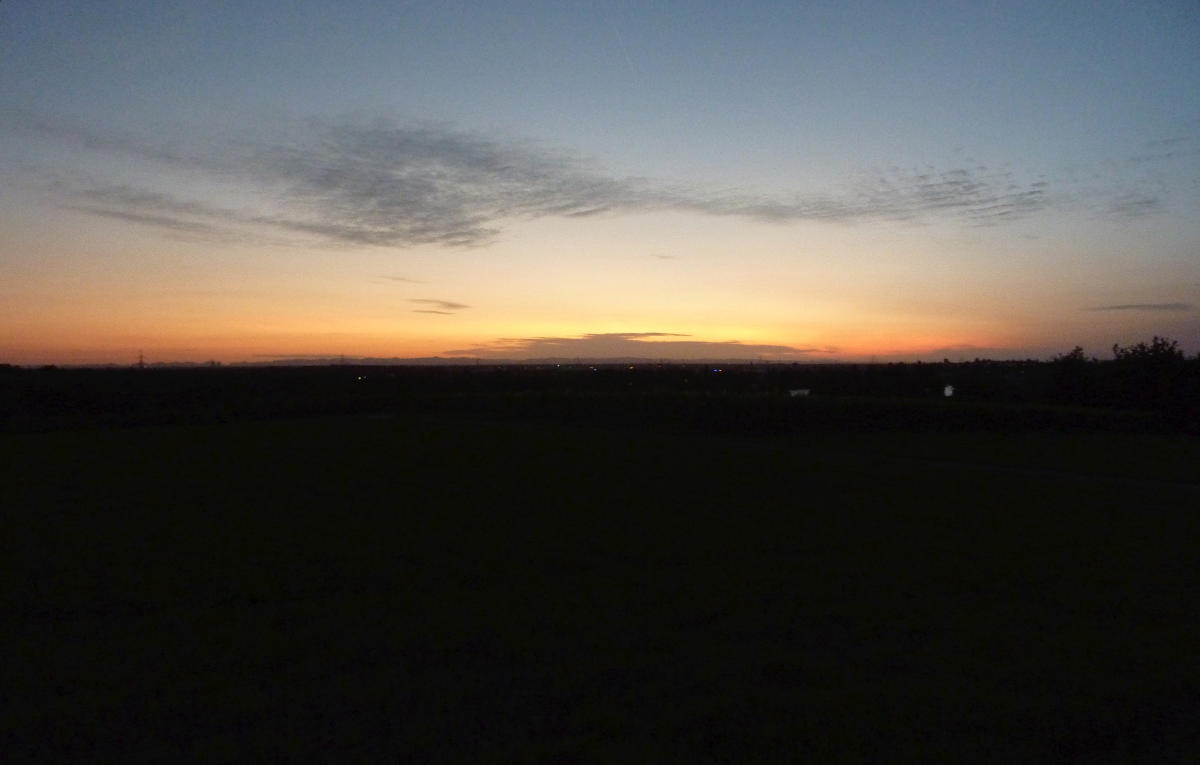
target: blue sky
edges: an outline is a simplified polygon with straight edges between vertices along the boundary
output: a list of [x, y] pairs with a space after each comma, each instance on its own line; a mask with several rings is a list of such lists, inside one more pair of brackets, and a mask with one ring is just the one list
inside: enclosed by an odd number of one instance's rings
[[237, 360], [271, 354], [522, 356], [552, 348], [620, 355], [773, 357], [782, 359], [1040, 357], [1078, 345], [1101, 357], [1109, 346], [1166, 334], [1200, 352], [1200, 8], [1194, 3], [719, 3], [133, 2], [106, 4], [6, 0], [0, 12], [0, 280], [12, 331], [0, 352], [22, 362], [121, 361], [145, 347], [161, 358]]

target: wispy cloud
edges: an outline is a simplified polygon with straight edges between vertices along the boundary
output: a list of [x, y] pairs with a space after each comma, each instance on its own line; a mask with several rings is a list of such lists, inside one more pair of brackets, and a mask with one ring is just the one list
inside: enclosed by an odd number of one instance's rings
[[1194, 128], [1180, 134], [1148, 141], [1144, 145], [1143, 150], [1129, 158], [1128, 162], [1132, 164], [1171, 162], [1176, 162], [1181, 159], [1200, 155], [1200, 132]]
[[734, 341], [713, 342], [709, 341], [673, 339], [691, 337], [685, 334], [658, 332], [637, 332], [633, 333], [596, 333], [573, 337], [502, 338], [487, 344], [445, 352], [445, 356], [505, 359], [575, 358], [635, 358], [677, 360], [683, 359], [750, 360], [761, 358], [775, 359], [797, 359], [838, 353], [835, 347], [811, 348], [797, 348], [783, 345], [751, 344]]
[[1105, 211], [1109, 217], [1121, 219], [1131, 219], [1143, 217], [1163, 211], [1163, 205], [1161, 199], [1154, 195], [1132, 193], [1120, 195], [1112, 200]]
[[1195, 306], [1193, 304], [1177, 302], [1170, 303], [1150, 303], [1124, 304], [1090, 307], [1085, 310], [1091, 311], [1147, 311], [1170, 312], [1181, 312], [1193, 310]]
[[198, 234], [246, 225], [352, 245], [409, 246], [427, 244], [470, 246], [489, 243], [511, 220], [671, 210], [714, 216], [737, 216], [766, 222], [904, 220], [940, 216], [971, 225], [994, 225], [1032, 214], [1051, 204], [1046, 180], [1023, 181], [1009, 172], [980, 167], [889, 169], [828, 193], [776, 196], [609, 175], [570, 154], [519, 141], [503, 141], [444, 125], [326, 124], [286, 142], [231, 141], [228, 145], [159, 145], [125, 136], [94, 135], [86, 129], [42, 122], [31, 128], [45, 137], [96, 152], [128, 157], [183, 173], [196, 173], [237, 185], [262, 203], [253, 210], [184, 197], [174, 188], [139, 188], [128, 183], [93, 184], [77, 179], [63, 203], [84, 212]]
[[1185, 208], [1195, 207], [1194, 200], [1183, 202], [1173, 197], [1190, 186], [1193, 192], [1200, 191], [1200, 184], [1196, 180], [1200, 157], [1200, 131], [1194, 126], [1185, 126], [1178, 134], [1145, 142], [1128, 156], [1116, 157], [1088, 166], [1073, 167], [1080, 185], [1071, 194], [1078, 197], [1078, 202], [1100, 218], [1120, 222], [1131, 221], [1170, 212], [1174, 202]]
[[917, 170], [894, 168], [859, 179], [849, 191], [839, 194], [799, 196], [788, 199], [735, 199], [718, 197], [694, 204], [691, 208], [716, 215], [742, 215], [768, 221], [786, 222], [798, 220], [857, 221], [878, 219], [907, 220], [940, 215], [977, 225], [992, 225], [1017, 219], [1045, 208], [1049, 205], [1048, 182], [1040, 180], [1022, 184], [1008, 171], [991, 171], [983, 167], [940, 170], [930, 167]]
[[226, 232], [211, 223], [187, 219], [182, 217], [135, 210], [109, 209], [101, 206], [81, 205], [64, 205], [67, 209], [122, 221], [159, 228], [178, 233], [199, 236], [206, 238], [225, 237]]
[[435, 299], [419, 299], [413, 298], [408, 301], [422, 305], [429, 306], [428, 308], [413, 309], [414, 312], [448, 315], [470, 307], [468, 305], [450, 301]]
[[158, 228], [174, 234], [182, 234], [225, 242], [250, 240], [282, 242], [278, 235], [270, 235], [272, 221], [269, 217], [250, 211], [208, 204], [197, 200], [178, 198], [168, 193], [135, 188], [125, 183], [77, 188], [70, 188], [62, 192], [65, 196], [62, 206], [66, 209]]

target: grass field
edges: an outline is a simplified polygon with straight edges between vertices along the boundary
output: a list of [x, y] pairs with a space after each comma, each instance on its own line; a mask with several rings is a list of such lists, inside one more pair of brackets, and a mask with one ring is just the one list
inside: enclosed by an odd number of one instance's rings
[[7, 695], [14, 708], [5, 724], [5, 759], [212, 758], [320, 755], [335, 759], [534, 761], [935, 761], [1188, 762], [1200, 754], [1199, 576], [1200, 441], [1180, 437], [1121, 434], [915, 434], [799, 435], [759, 439], [447, 416], [341, 418], [0, 436]]

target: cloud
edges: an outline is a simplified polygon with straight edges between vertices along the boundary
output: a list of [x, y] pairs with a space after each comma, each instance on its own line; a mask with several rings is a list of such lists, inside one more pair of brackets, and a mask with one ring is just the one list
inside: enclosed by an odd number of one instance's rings
[[632, 358], [678, 360], [710, 359], [715, 360], [795, 359], [838, 353], [838, 348], [797, 348], [782, 345], [750, 344], [733, 341], [719, 342], [669, 339], [691, 337], [685, 334], [658, 332], [638, 332], [634, 333], [596, 333], [573, 337], [502, 338], [492, 342], [465, 349], [446, 351], [445, 356], [504, 359], [575, 358]]
[[184, 218], [130, 210], [110, 209], [98, 206], [80, 205], [65, 205], [66, 209], [133, 223], [155, 227], [182, 234], [198, 235], [204, 237], [219, 237], [225, 234], [222, 230], [209, 223], [184, 219]]
[[295, 146], [265, 146], [255, 150], [251, 163], [259, 178], [277, 186], [286, 206], [306, 214], [301, 220], [280, 219], [276, 224], [358, 244], [404, 245], [421, 244], [468, 245], [485, 243], [498, 234], [504, 219], [552, 216], [585, 216], [643, 204], [648, 201], [639, 181], [611, 179], [585, 169], [568, 156], [437, 126], [410, 127], [341, 125], [328, 127], [306, 144]]
[[1174, 200], [1182, 207], [1194, 206], [1193, 200], [1184, 201], [1171, 199], [1190, 186], [1193, 191], [1200, 190], [1196, 180], [1200, 153], [1200, 132], [1188, 125], [1175, 135], [1147, 141], [1131, 154], [1123, 157], [1114, 157], [1091, 166], [1080, 166], [1073, 168], [1079, 175], [1080, 186], [1076, 191], [1078, 201], [1100, 217], [1122, 223], [1168, 212]]
[[1109, 217], [1121, 219], [1131, 219], [1144, 217], [1162, 211], [1164, 206], [1158, 196], [1132, 193], [1118, 196], [1112, 200], [1105, 211]]
[[1168, 137], [1151, 140], [1145, 143], [1142, 151], [1130, 157], [1127, 161], [1131, 164], [1138, 164], [1172, 162], [1177, 162], [1181, 159], [1197, 156], [1200, 152], [1200, 131], [1185, 129], [1185, 132]]
[[1173, 303], [1157, 303], [1123, 304], [1092, 307], [1084, 309], [1088, 311], [1148, 311], [1171, 312], [1181, 312], [1193, 310], [1195, 306], [1191, 304], [1175, 302]]
[[790, 199], [744, 199], [716, 198], [693, 204], [690, 208], [715, 215], [741, 215], [767, 221], [786, 222], [801, 220], [818, 220], [851, 222], [877, 219], [909, 220], [938, 215], [957, 219], [967, 224], [992, 225], [1024, 217], [1048, 206], [1047, 182], [1040, 180], [1026, 184], [1019, 184], [1009, 172], [994, 172], [979, 167], [973, 168], [907, 170], [895, 168], [860, 179], [845, 193], [794, 197]]
[[[943, 216], [970, 225], [995, 225], [1033, 214], [1051, 204], [1046, 181], [1024, 182], [1009, 173], [980, 167], [900, 169], [871, 173], [846, 188], [818, 194], [766, 195], [606, 174], [573, 155], [521, 141], [500, 140], [441, 124], [343, 123], [311, 126], [285, 140], [208, 142], [177, 145], [165, 139], [156, 143], [43, 121], [27, 127], [43, 137], [93, 152], [136, 160], [164, 170], [236, 186], [240, 196], [255, 200], [254, 209], [183, 197], [181, 192], [114, 182], [95, 184], [77, 178], [66, 192], [66, 204], [84, 212], [198, 234], [246, 226], [342, 244], [402, 247], [419, 245], [474, 246], [490, 243], [512, 220], [674, 210], [713, 216], [736, 216], [765, 222], [907, 220]], [[171, 189], [188, 188], [186, 183], [173, 183]]]
[[79, 212], [150, 226], [178, 234], [186, 234], [217, 241], [266, 241], [281, 242], [278, 236], [270, 236], [262, 228], [262, 223], [271, 223], [268, 219], [251, 211], [211, 205], [194, 200], [182, 200], [166, 193], [134, 188], [124, 183], [67, 190], [63, 208]]
[[447, 315], [470, 307], [469, 305], [449, 301], [434, 299], [419, 299], [413, 298], [408, 300], [410, 302], [430, 306], [432, 308], [418, 309], [414, 309], [414, 312], [440, 314]]

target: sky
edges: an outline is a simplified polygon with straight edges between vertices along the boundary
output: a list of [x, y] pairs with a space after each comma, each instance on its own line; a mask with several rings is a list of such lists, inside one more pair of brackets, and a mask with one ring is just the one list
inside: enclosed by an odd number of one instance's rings
[[1048, 358], [1081, 345], [1090, 356], [1111, 358], [1111, 347], [1168, 336], [1193, 356], [1200, 345], [1200, 2], [1173, 2], [902, 2], [554, 2], [155, 0], [3, 0], [0, 4], [0, 362], [33, 365], [205, 361], [237, 362], [316, 357], [511, 359], [616, 357], [827, 362]]

